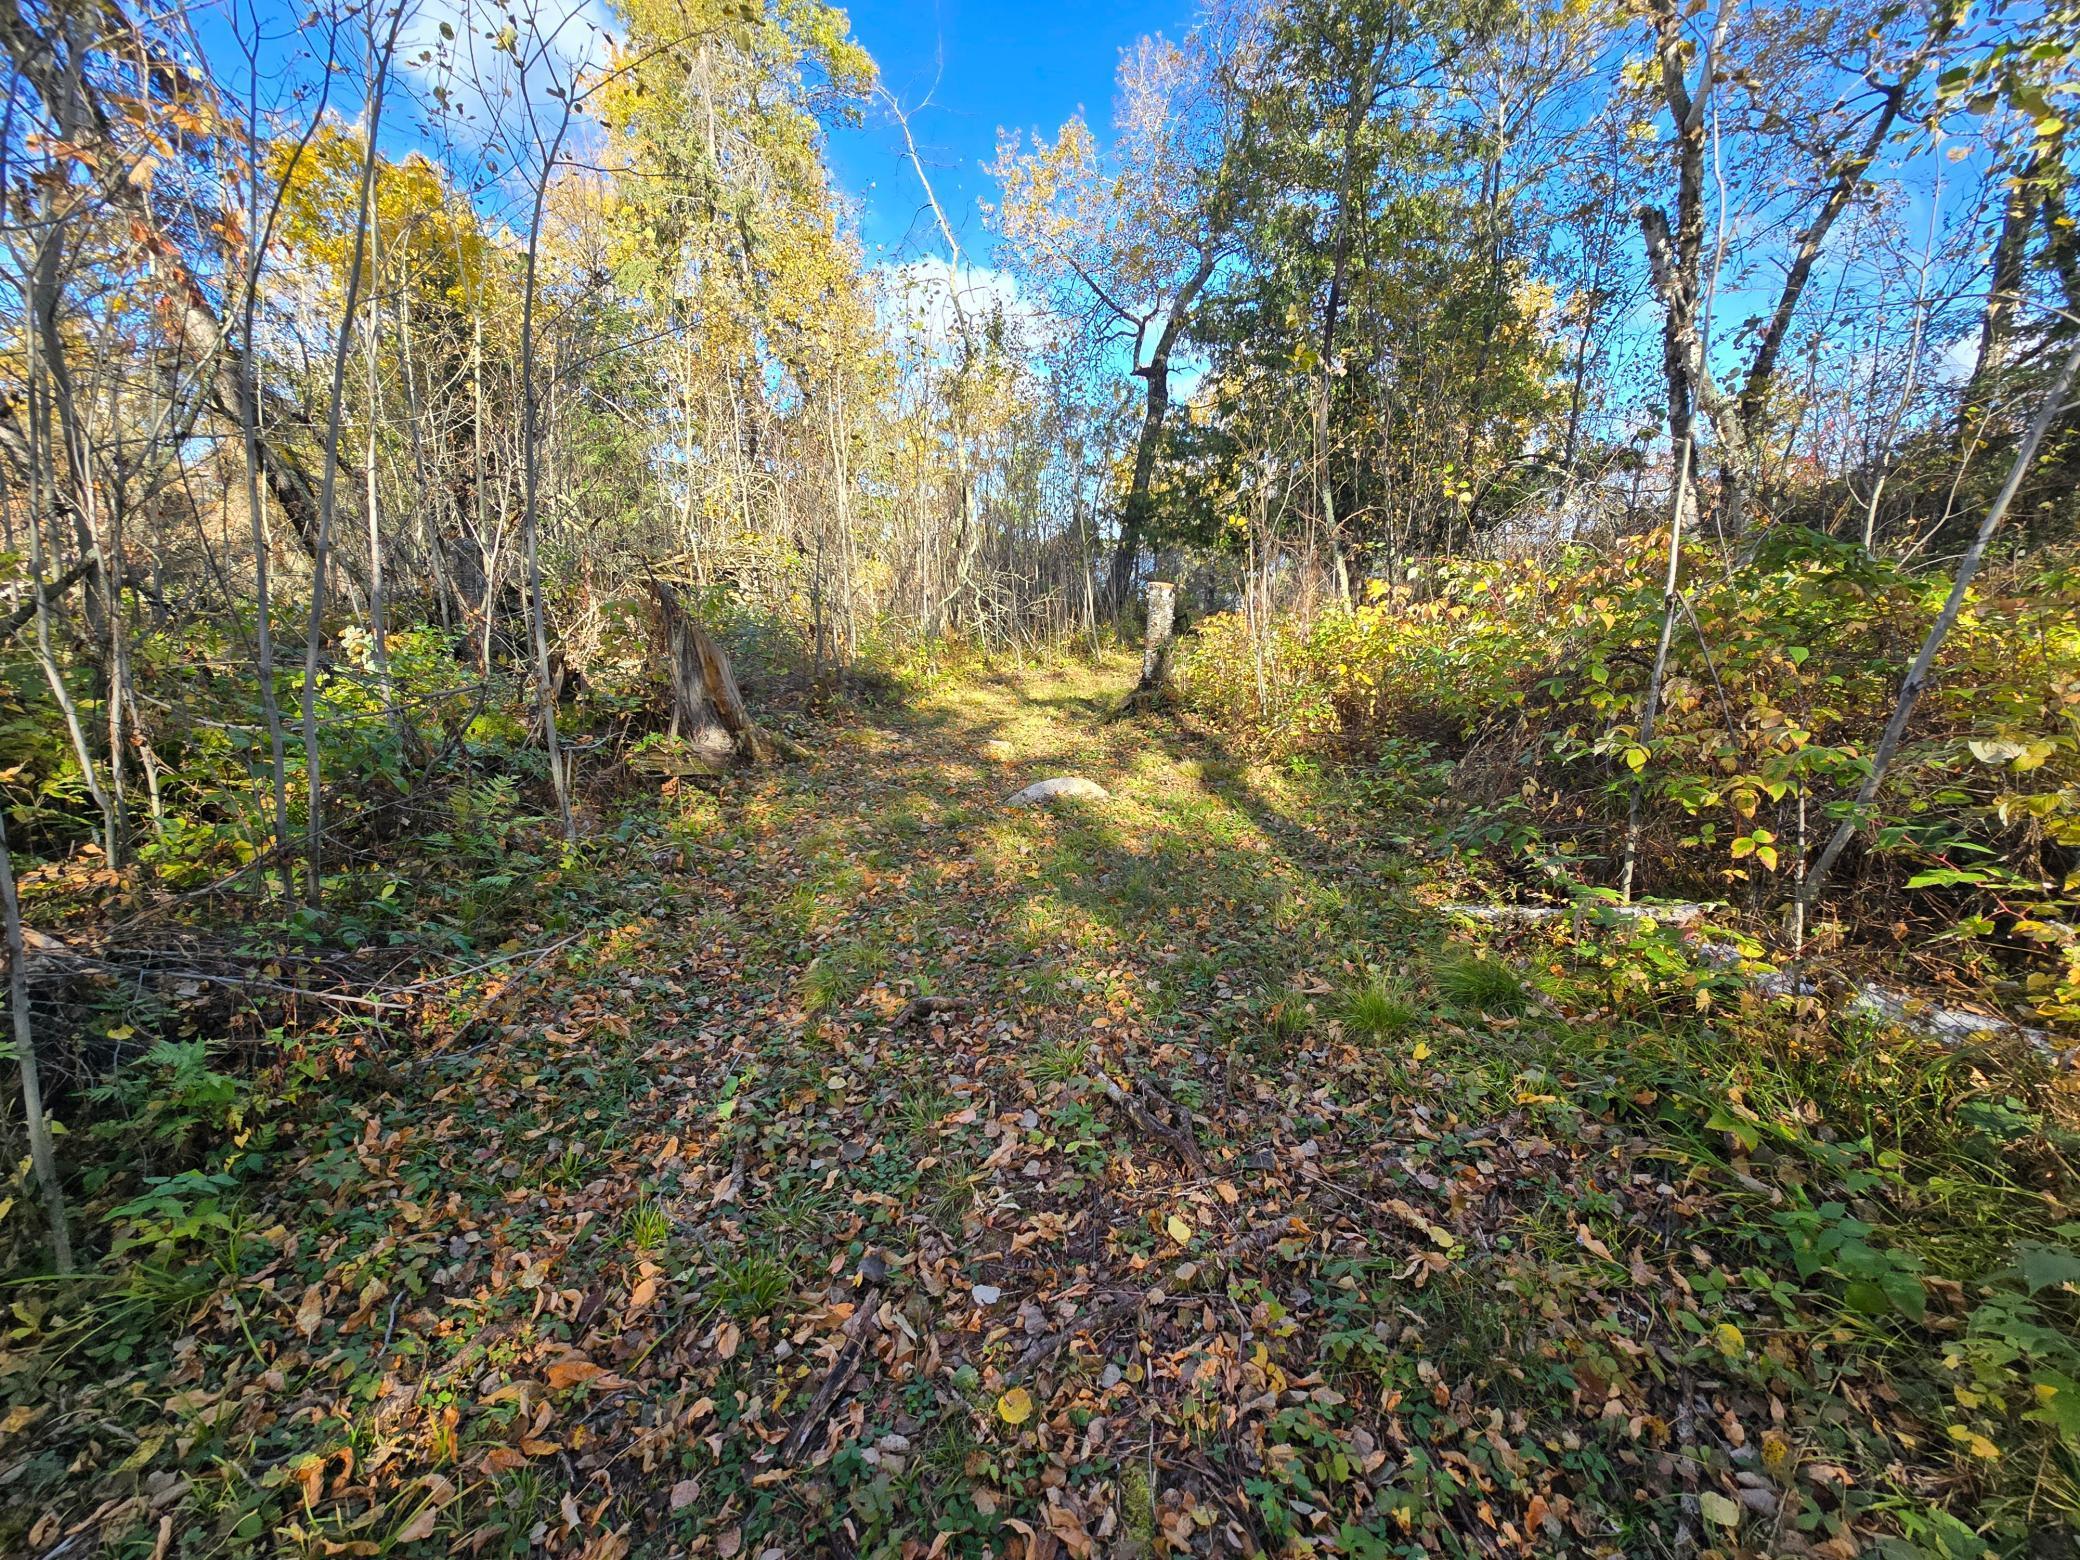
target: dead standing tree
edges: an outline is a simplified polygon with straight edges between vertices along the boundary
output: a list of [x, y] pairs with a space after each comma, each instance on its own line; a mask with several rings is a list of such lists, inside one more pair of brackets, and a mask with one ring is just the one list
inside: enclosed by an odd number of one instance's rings
[[718, 776], [731, 767], [807, 757], [807, 751], [786, 738], [761, 728], [752, 718], [727, 657], [685, 601], [679, 586], [652, 577], [648, 583], [656, 609], [656, 627], [666, 659], [672, 694], [672, 749], [640, 755], [638, 766], [653, 772], [686, 776]]

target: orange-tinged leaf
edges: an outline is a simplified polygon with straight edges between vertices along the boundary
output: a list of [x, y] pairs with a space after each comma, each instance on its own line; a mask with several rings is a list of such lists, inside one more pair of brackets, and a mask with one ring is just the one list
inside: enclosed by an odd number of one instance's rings
[[560, 1391], [591, 1380], [604, 1374], [604, 1368], [590, 1361], [579, 1359], [568, 1359], [554, 1362], [548, 1366], [544, 1374], [549, 1388]]
[[1592, 1254], [1606, 1261], [1615, 1261], [1608, 1246], [1594, 1235], [1586, 1224], [1578, 1224], [1576, 1234], [1578, 1243]]
[[1007, 1424], [1018, 1425], [1030, 1418], [1034, 1411], [1034, 1404], [1029, 1392], [1024, 1387], [1014, 1387], [998, 1397], [996, 1408], [999, 1417]]

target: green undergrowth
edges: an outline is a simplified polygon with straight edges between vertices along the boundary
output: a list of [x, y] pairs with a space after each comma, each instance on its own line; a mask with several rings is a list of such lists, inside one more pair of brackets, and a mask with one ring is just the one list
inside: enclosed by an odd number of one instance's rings
[[[1277, 617], [1262, 636], [1234, 612], [1203, 620], [1178, 653], [1183, 702], [1241, 749], [1306, 767], [1342, 756], [1388, 787], [1416, 774], [1444, 775], [1456, 799], [1452, 841], [1481, 866], [1479, 888], [1495, 897], [1565, 898], [1618, 885], [1627, 822], [1637, 820], [1636, 886], [1651, 894], [1722, 902], [1773, 927], [1860, 789], [1913, 657], [1949, 591], [1948, 570], [1876, 556], [1853, 543], [1785, 524], [1724, 548], [1687, 537], [1679, 575], [1682, 610], [1667, 623], [1665, 535], [1640, 536], [1610, 554], [1569, 548], [1548, 561], [1445, 558], [1390, 581], [1369, 580], [1353, 608]], [[1865, 963], [1908, 957], [2040, 1024], [2069, 1025], [2080, 1015], [2080, 748], [2072, 713], [2080, 676], [2080, 575], [2070, 548], [1990, 564], [1947, 637], [1891, 767], [1809, 923], [1808, 951]], [[1642, 733], [1648, 685], [1666, 650], [1652, 732]]]
[[[152, 1555], [167, 1522], [186, 1554], [1033, 1554], [1042, 1532], [1073, 1553], [2022, 1555], [2080, 1532], [2080, 1266], [2070, 1074], [2025, 1043], [1947, 1047], [1759, 996], [1738, 970], [1701, 965], [1674, 929], [1593, 915], [1505, 933], [1446, 912], [1484, 867], [1453, 845], [1446, 782], [1421, 754], [1388, 769], [1253, 762], [1172, 721], [1101, 722], [1133, 674], [1121, 659], [920, 675], [903, 710], [836, 711], [815, 734], [816, 762], [618, 804], [595, 840], [530, 877], [526, 910], [400, 1012], [305, 1011], [234, 1048], [196, 1014], [110, 1076], [65, 1134], [91, 1260], [75, 1279], [15, 1274], [0, 1378], [10, 1552], [98, 1538], [112, 1554]], [[1007, 813], [1005, 794], [1060, 772], [1098, 779], [1110, 801]], [[956, 1004], [899, 1024], [913, 997]]]

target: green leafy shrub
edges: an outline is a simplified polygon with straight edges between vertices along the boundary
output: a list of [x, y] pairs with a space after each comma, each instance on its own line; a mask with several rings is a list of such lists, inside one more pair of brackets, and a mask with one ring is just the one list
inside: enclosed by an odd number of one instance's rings
[[2068, 1224], [2053, 1231], [2059, 1242], [2018, 1242], [2014, 1263], [1997, 1274], [1988, 1299], [1973, 1310], [1962, 1337], [1944, 1345], [1944, 1363], [1954, 1376], [1952, 1417], [1944, 1429], [1969, 1476], [2005, 1484], [2002, 1503], [2025, 1522], [2032, 1511], [2057, 1510], [2070, 1522], [2080, 1519], [2080, 1354], [2074, 1301], [2080, 1287], [2080, 1226]]
[[[1616, 880], [1617, 846], [1636, 793], [1642, 827], [1636, 889], [1774, 910], [1793, 894], [1798, 873], [1848, 807], [1897, 697], [1901, 677], [1947, 592], [1946, 579], [1813, 531], [1783, 526], [1724, 562], [1701, 544], [1689, 549], [1661, 709], [1650, 740], [1641, 741], [1640, 717], [1662, 623], [1666, 535], [1636, 537], [1606, 556], [1573, 548], [1550, 563], [1447, 560], [1392, 586], [1372, 581], [1353, 610], [1279, 619], [1260, 641], [1235, 614], [1203, 620], [1179, 655], [1179, 685], [1187, 705], [1261, 751], [1368, 755], [1411, 741], [1435, 743], [1458, 760], [1450, 790], [1464, 808], [1458, 839], [1513, 871], [1594, 883]], [[1834, 880], [1826, 908], [1853, 936], [1916, 929], [1971, 974], [2018, 973], [2044, 1019], [2080, 1017], [2080, 565], [2069, 549], [1986, 572], [1947, 642], [1888, 779]]]

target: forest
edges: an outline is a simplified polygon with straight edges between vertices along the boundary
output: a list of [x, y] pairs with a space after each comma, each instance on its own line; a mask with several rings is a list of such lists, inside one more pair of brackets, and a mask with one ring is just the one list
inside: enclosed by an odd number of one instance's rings
[[[1172, 26], [1082, 37], [1112, 98], [994, 131], [989, 157], [948, 163], [945, 108], [826, 0], [0, 0], [0, 899], [7, 1019], [0, 1074], [0, 1551], [28, 1556], [1158, 1556], [2031, 1557], [2080, 1556], [2080, 143], [2080, 4], [2064, 0], [1201, 0]], [[879, 142], [900, 182], [865, 190], [844, 147]]]

